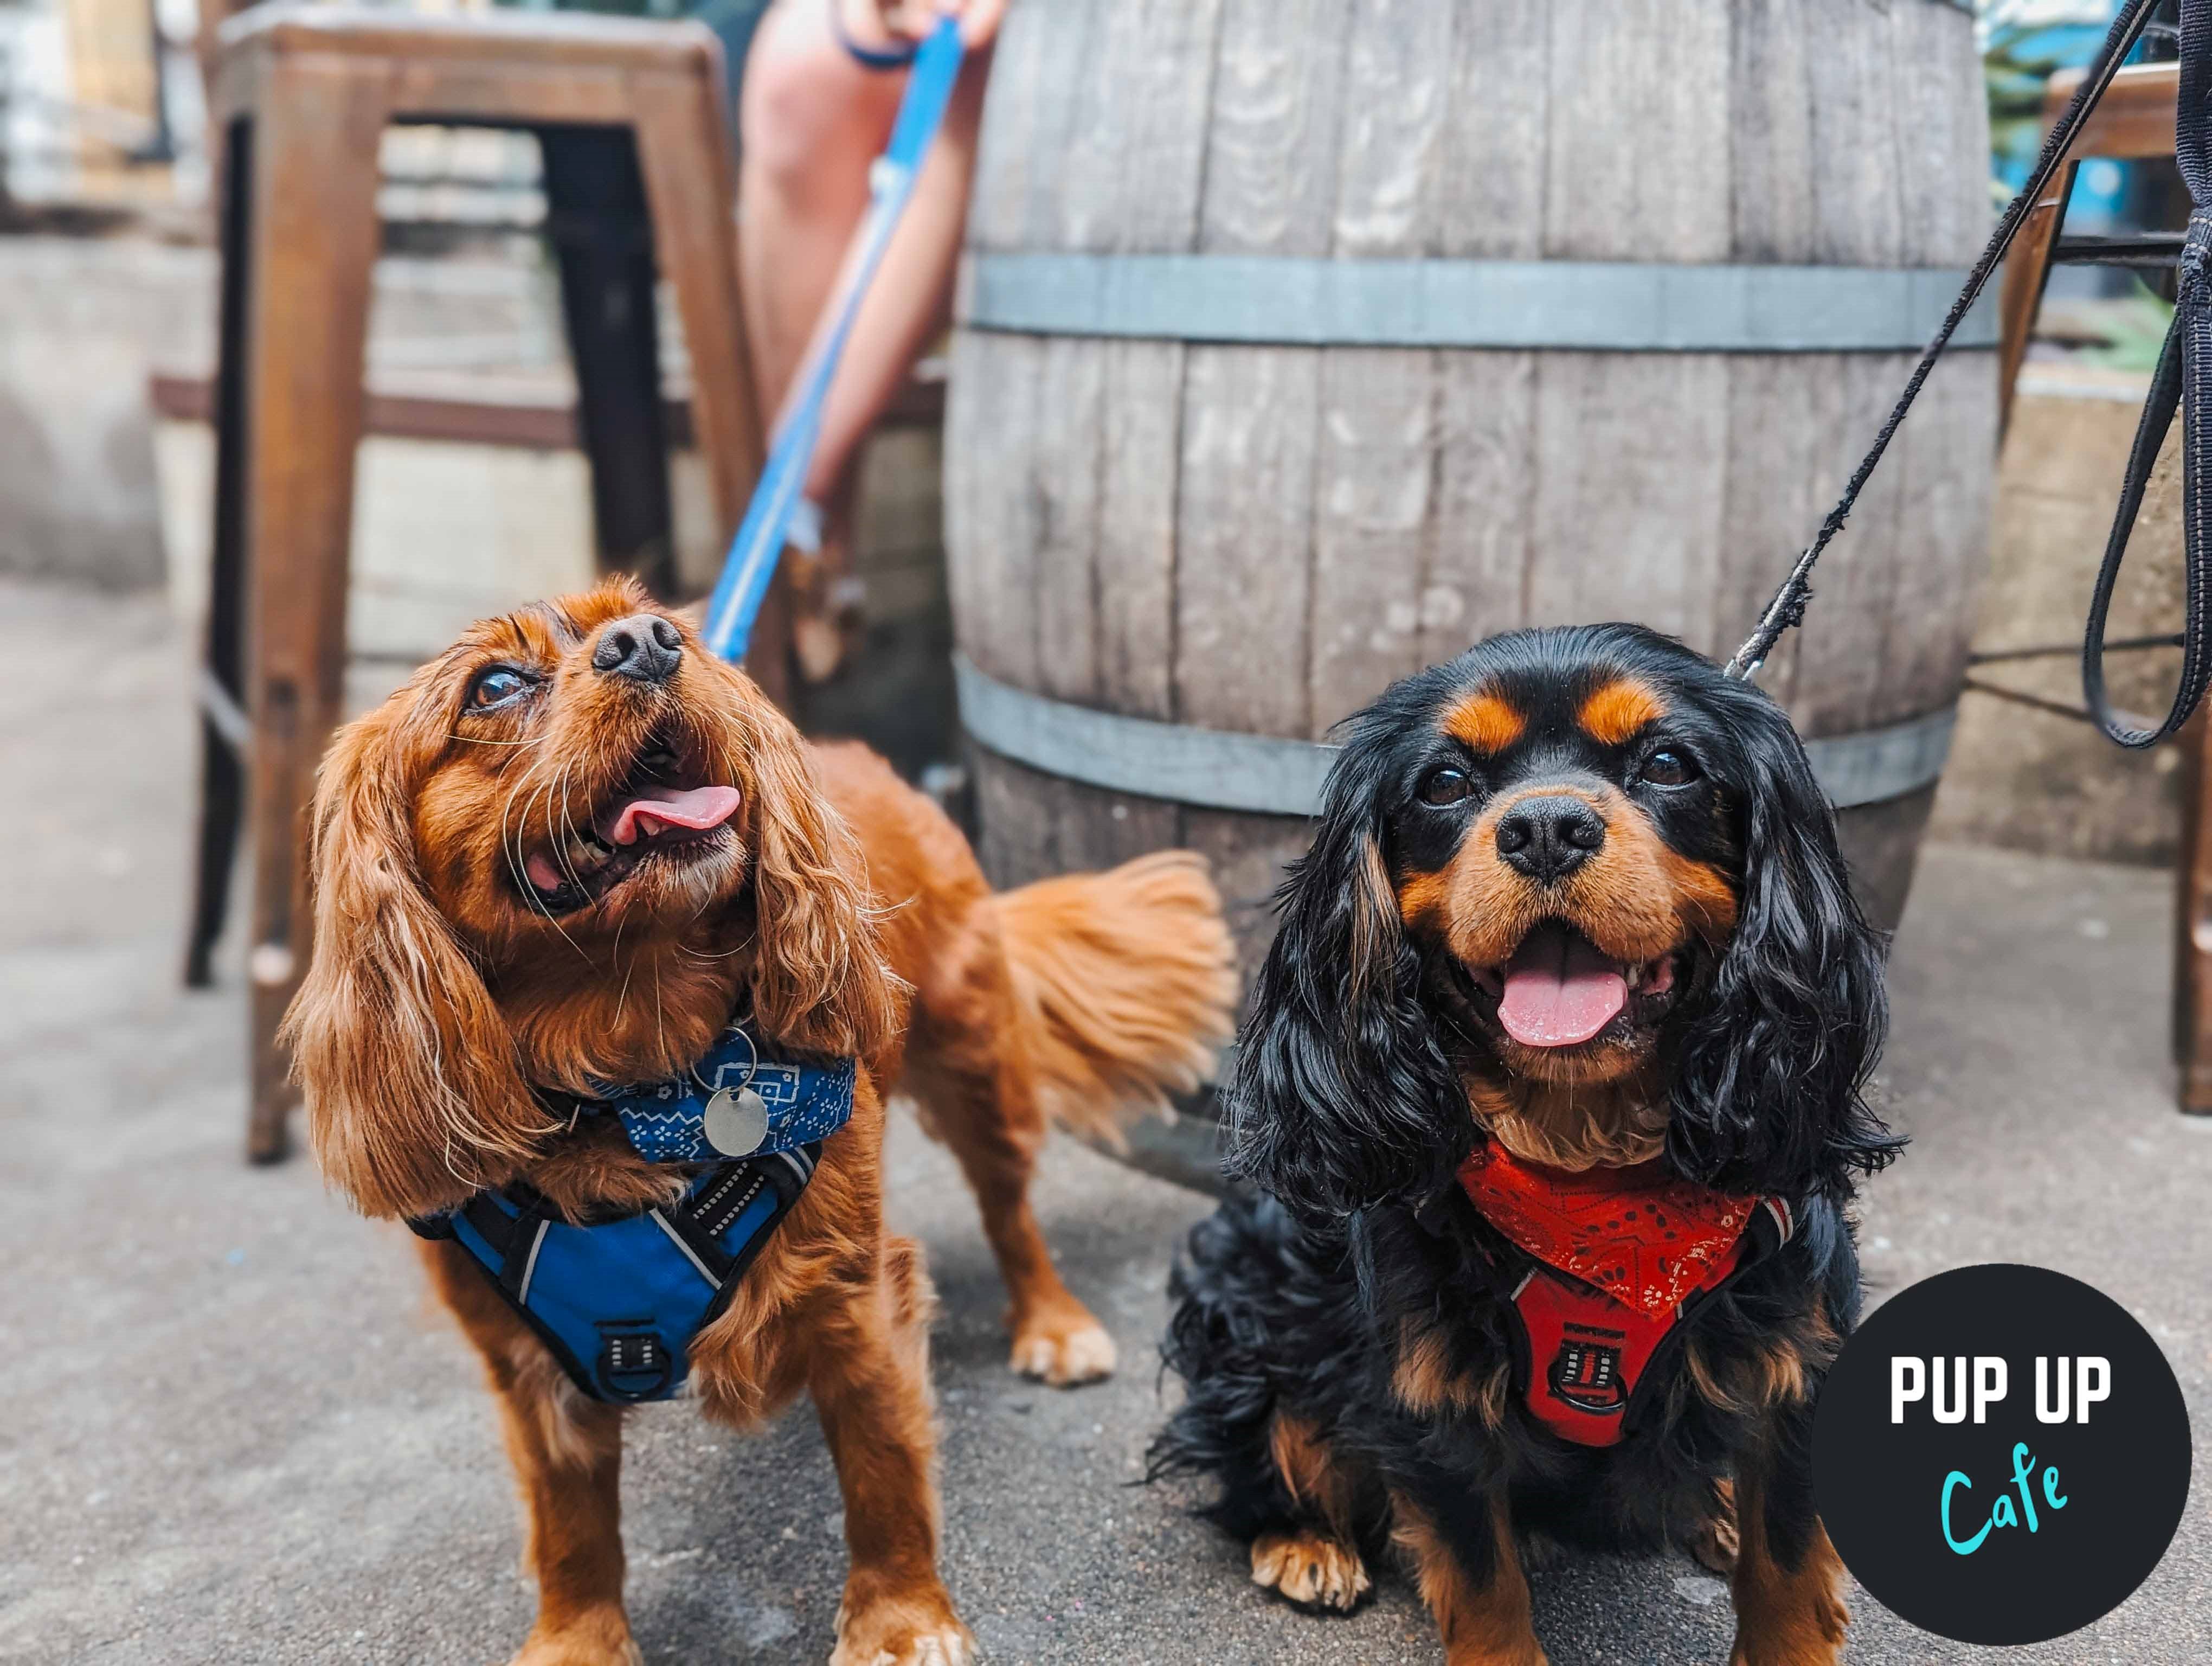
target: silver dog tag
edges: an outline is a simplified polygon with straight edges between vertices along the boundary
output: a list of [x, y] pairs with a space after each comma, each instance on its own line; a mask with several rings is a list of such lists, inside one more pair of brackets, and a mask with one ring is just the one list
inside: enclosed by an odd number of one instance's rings
[[759, 1148], [768, 1134], [769, 1119], [766, 1104], [759, 1094], [749, 1086], [738, 1089], [720, 1088], [707, 1102], [702, 1116], [703, 1131], [708, 1142], [717, 1151], [728, 1157], [746, 1157]]

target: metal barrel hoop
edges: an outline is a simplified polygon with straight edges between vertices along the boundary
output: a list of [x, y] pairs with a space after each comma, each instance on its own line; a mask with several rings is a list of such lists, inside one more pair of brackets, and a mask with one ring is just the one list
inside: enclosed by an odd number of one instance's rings
[[[977, 744], [1013, 763], [1084, 785], [1209, 809], [1299, 818], [1316, 814], [1324, 779], [1340, 749], [1322, 743], [1210, 729], [1104, 711], [1051, 698], [1000, 682], [963, 656], [955, 657], [963, 727]], [[1887, 802], [1931, 786], [1941, 777], [1956, 722], [1955, 704], [1899, 723], [1806, 741], [1807, 756], [1824, 793], [1838, 810]]]

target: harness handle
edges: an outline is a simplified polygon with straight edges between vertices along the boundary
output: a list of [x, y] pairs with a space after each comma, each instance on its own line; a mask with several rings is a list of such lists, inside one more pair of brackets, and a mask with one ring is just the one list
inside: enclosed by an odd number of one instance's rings
[[[1838, 534], [1936, 362], [1984, 288], [2148, 21], [2157, 0], [2125, 0], [2108, 32], [2094, 64], [2047, 138], [2024, 188], [2013, 199], [1942, 324], [1933, 336], [1870, 448], [1851, 476], [1841, 496], [1772, 598], [1753, 631], [1729, 663], [1724, 675], [1747, 682], [1754, 676], [1784, 631], [1801, 624], [1811, 595], [1810, 575], [1821, 554]], [[2200, 61], [2206, 46], [2202, 14], [2206, 0], [2182, 0], [2184, 23], [2182, 105], [2190, 104], [2191, 40]], [[2198, 617], [2192, 603], [2188, 629], [2197, 636]], [[2208, 198], [2191, 181], [2192, 200], [2203, 204]], [[2192, 563], [2190, 594], [2197, 596], [2197, 575]], [[2189, 703], [2203, 691], [2201, 678]]]

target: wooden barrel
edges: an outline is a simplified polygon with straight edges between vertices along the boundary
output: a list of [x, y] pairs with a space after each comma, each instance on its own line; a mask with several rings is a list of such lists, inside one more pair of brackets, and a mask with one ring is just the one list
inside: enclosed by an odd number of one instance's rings
[[[1629, 617], [1725, 658], [1834, 499], [1985, 238], [1991, 216], [1983, 84], [1969, 10], [1948, 0], [1027, 0], [1012, 9], [997, 53], [970, 214], [947, 418], [947, 535], [965, 724], [975, 742], [984, 860], [1002, 884], [1182, 843], [1213, 858], [1249, 972], [1269, 937], [1268, 897], [1285, 859], [1302, 849], [1326, 732], [1397, 678], [1509, 626]], [[1870, 911], [1896, 920], [1947, 747], [1985, 552], [1996, 429], [1993, 319], [1984, 311], [1960, 333], [1819, 575], [1819, 599], [1761, 678], [1808, 738]]]

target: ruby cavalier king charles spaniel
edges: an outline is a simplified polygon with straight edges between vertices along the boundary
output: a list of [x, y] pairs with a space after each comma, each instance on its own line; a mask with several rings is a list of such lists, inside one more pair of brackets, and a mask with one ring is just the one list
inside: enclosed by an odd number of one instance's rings
[[685, 1378], [707, 1417], [744, 1428], [810, 1395], [837, 1467], [850, 1568], [836, 1626], [834, 1666], [961, 1666], [973, 1649], [941, 1580], [926, 1336], [933, 1297], [916, 1246], [884, 1225], [884, 1098], [904, 1091], [970, 1181], [1009, 1293], [1014, 1368], [1060, 1384], [1109, 1373], [1114, 1344], [1056, 1274], [1026, 1195], [1048, 1115], [1091, 1131], [1200, 1079], [1230, 1025], [1235, 980], [1218, 899], [1197, 857], [1175, 852], [994, 896], [954, 824], [860, 745], [810, 745], [742, 672], [703, 650], [690, 623], [621, 582], [480, 623], [335, 740], [321, 771], [311, 829], [315, 954], [287, 1026], [323, 1172], [366, 1213], [414, 1223], [431, 1284], [483, 1359], [522, 1496], [539, 1612], [518, 1661], [533, 1666], [618, 1666], [638, 1659], [625, 1608], [617, 1494], [623, 1408]]

